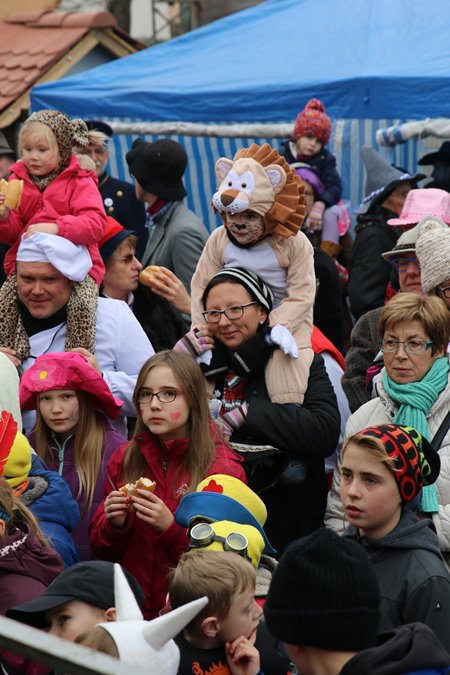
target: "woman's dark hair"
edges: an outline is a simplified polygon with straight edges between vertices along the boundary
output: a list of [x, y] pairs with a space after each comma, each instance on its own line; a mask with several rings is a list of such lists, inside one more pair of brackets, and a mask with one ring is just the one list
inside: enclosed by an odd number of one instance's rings
[[133, 312], [153, 346], [156, 352], [167, 349], [171, 349], [174, 345], [185, 333], [189, 328], [183, 320], [179, 312], [172, 308], [170, 304], [164, 299], [154, 293], [147, 287], [139, 283], [137, 288], [134, 292]]

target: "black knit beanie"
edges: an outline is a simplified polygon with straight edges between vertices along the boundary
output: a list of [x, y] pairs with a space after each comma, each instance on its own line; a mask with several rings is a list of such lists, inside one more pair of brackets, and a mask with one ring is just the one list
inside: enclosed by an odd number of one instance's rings
[[372, 564], [362, 546], [340, 536], [325, 527], [310, 535], [294, 542], [286, 549], [273, 576], [264, 610], [267, 625], [271, 633], [278, 639], [291, 644], [335, 651], [357, 651], [377, 645], [380, 595], [377, 578]]

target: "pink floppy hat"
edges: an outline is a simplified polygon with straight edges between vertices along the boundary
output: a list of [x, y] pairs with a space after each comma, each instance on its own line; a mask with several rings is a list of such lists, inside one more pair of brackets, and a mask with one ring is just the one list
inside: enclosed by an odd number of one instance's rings
[[38, 356], [33, 366], [26, 370], [20, 382], [20, 405], [23, 410], [35, 409], [38, 394], [52, 390], [67, 390], [84, 391], [92, 396], [94, 407], [102, 411], [109, 417], [115, 418], [119, 415], [123, 402], [112, 394], [106, 382], [96, 370], [90, 366], [86, 358], [77, 352], [63, 352], [61, 353], [51, 353]]
[[413, 189], [408, 192], [401, 214], [398, 218], [393, 218], [387, 221], [388, 225], [394, 226], [409, 225], [414, 225], [421, 221], [424, 217], [429, 216], [436, 218], [450, 225], [450, 194], [444, 190], [433, 188], [423, 188], [421, 189]]

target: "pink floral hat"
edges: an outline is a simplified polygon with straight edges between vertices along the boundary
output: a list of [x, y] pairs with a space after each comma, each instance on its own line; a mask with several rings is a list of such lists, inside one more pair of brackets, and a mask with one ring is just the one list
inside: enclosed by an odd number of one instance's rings
[[119, 415], [123, 402], [112, 394], [106, 382], [96, 370], [91, 366], [83, 355], [75, 352], [64, 352], [60, 353], [50, 353], [38, 356], [33, 366], [26, 370], [20, 382], [20, 405], [23, 410], [35, 409], [38, 394], [52, 390], [68, 389], [78, 391], [83, 391], [91, 395], [94, 401], [94, 406], [103, 412], [109, 417], [115, 418]]

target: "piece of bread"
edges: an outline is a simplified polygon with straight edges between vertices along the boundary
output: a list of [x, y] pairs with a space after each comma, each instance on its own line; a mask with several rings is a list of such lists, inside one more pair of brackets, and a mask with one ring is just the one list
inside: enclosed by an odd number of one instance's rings
[[4, 179], [0, 179], [0, 193], [5, 194], [5, 199], [4, 203], [0, 205], [0, 215], [3, 215], [6, 208], [14, 210], [19, 207], [24, 184], [23, 180], [13, 179], [9, 182]]
[[[119, 489], [119, 491], [130, 497], [137, 495], [137, 490], [140, 489], [152, 492], [156, 489], [157, 483], [145, 477], [141, 477], [135, 482], [126, 484]], [[130, 509], [134, 508], [130, 503]]]
[[145, 285], [150, 286], [153, 275], [161, 270], [161, 266], [151, 265], [145, 268], [140, 272], [139, 277], [140, 282]]

